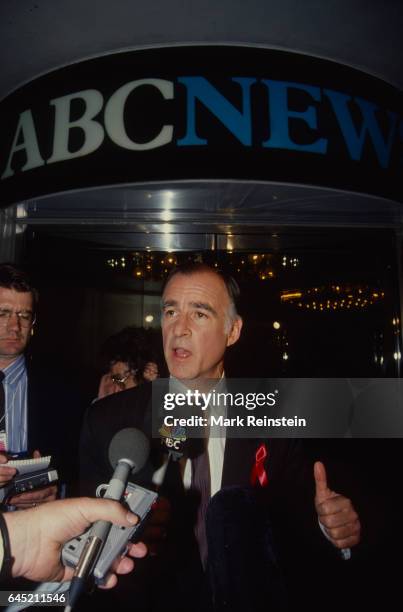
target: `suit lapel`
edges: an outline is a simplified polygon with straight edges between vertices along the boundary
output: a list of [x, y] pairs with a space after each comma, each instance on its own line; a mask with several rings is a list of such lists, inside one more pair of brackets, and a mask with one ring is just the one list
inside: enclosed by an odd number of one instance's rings
[[250, 476], [255, 460], [255, 455], [257, 443], [256, 439], [247, 439], [229, 438], [226, 440], [222, 481], [222, 486], [246, 486], [250, 485]]
[[[227, 437], [226, 441], [224, 459], [222, 482], [222, 487], [229, 486], [249, 486], [251, 483], [250, 479], [252, 470], [255, 462], [255, 456], [259, 441], [253, 438], [240, 438], [234, 437], [236, 434], [236, 428], [228, 427], [227, 431], [232, 437]], [[227, 380], [227, 390], [236, 393], [242, 390], [242, 385], [237, 381]], [[232, 417], [240, 412], [230, 407], [227, 416]]]

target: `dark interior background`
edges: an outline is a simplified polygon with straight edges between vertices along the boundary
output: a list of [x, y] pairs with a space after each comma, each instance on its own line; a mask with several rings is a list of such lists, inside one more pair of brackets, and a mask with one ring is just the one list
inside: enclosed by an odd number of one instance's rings
[[[27, 232], [23, 263], [35, 280], [40, 292], [38, 320], [32, 347], [36, 356], [56, 359], [62, 368], [75, 372], [84, 393], [94, 393], [99, 372], [98, 352], [102, 342], [109, 336], [127, 325], [151, 327], [155, 330], [155, 347], [159, 361], [163, 362], [159, 330], [159, 300], [164, 280], [174, 264], [186, 261], [204, 261], [234, 275], [241, 288], [240, 312], [245, 320], [241, 340], [228, 352], [226, 366], [227, 376], [264, 377], [280, 376], [309, 377], [381, 377], [398, 375], [397, 339], [399, 304], [394, 233], [384, 230], [323, 230], [320, 241], [311, 244], [309, 235], [303, 227], [282, 238], [283, 249], [276, 251], [259, 250], [182, 252], [136, 251], [77, 240], [72, 231], [69, 239], [38, 228]], [[292, 302], [281, 300], [282, 293], [302, 291], [303, 297]], [[379, 296], [372, 304], [355, 301], [374, 293]], [[153, 318], [151, 323], [144, 320], [150, 313]], [[339, 307], [344, 295], [344, 308]], [[339, 287], [338, 293], [330, 288]]]
[[[165, 373], [159, 327], [159, 298], [164, 279], [173, 265], [188, 260], [207, 262], [231, 273], [238, 280], [242, 294], [240, 309], [245, 324], [241, 340], [227, 353], [226, 371], [228, 376], [257, 377], [394, 377], [400, 375], [396, 353], [399, 349], [396, 321], [399, 312], [398, 283], [394, 234], [387, 230], [348, 230], [340, 228], [323, 230], [320, 237], [311, 241], [309, 231], [304, 228], [282, 233], [282, 249], [267, 251], [249, 249], [238, 251], [185, 251], [172, 253], [136, 251], [78, 240], [73, 234], [60, 236], [55, 229], [35, 227], [27, 230], [22, 262], [32, 275], [40, 291], [38, 321], [31, 348], [34, 359], [57, 368], [79, 388], [85, 405], [95, 397], [100, 374], [99, 349], [104, 339], [127, 325], [145, 325], [155, 330], [155, 349], [162, 373]], [[350, 591], [332, 594], [328, 607], [335, 610], [337, 602], [348, 600], [347, 609], [364, 604], [392, 601], [399, 582], [393, 551], [400, 536], [396, 535], [399, 519], [395, 496], [397, 476], [401, 459], [401, 441], [376, 439], [307, 439], [304, 444], [311, 458], [323, 460], [327, 466], [331, 488], [350, 495], [362, 517], [364, 542], [353, 564], [340, 564], [331, 559], [324, 565], [326, 577], [318, 592], [327, 598], [329, 586], [341, 581]], [[310, 299], [308, 290], [336, 285], [342, 287], [365, 287], [385, 295], [366, 307], [315, 309], [305, 307]], [[281, 300], [282, 292], [301, 291], [305, 295], [303, 307]], [[312, 577], [302, 570], [295, 588], [310, 588]], [[145, 324], [145, 317], [151, 313], [154, 321]], [[272, 327], [275, 320], [281, 324], [279, 330]]]

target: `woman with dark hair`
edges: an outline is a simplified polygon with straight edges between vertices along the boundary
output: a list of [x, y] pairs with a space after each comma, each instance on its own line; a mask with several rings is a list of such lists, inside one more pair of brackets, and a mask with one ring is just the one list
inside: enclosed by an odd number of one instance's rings
[[145, 381], [152, 381], [160, 375], [154, 348], [156, 338], [154, 330], [131, 327], [126, 327], [106, 340], [103, 345], [101, 351], [104, 367], [107, 371], [102, 377], [99, 385], [98, 398], [137, 386]]

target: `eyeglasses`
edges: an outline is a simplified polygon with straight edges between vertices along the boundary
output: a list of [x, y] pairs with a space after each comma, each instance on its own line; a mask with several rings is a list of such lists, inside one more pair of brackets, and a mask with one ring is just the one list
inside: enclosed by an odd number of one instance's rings
[[0, 308], [0, 326], [6, 327], [14, 313], [15, 314], [19, 323], [22, 328], [28, 328], [32, 326], [35, 322], [35, 315], [30, 311], [14, 311], [7, 309]]
[[124, 385], [128, 378], [133, 375], [134, 376], [137, 372], [137, 370], [128, 370], [120, 374], [111, 374], [111, 378], [112, 380], [115, 384]]

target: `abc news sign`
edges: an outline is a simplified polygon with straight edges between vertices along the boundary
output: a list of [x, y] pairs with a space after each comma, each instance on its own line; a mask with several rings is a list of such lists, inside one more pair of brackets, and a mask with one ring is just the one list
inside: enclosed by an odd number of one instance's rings
[[0, 200], [2, 205], [61, 191], [107, 185], [188, 179], [235, 179], [309, 184], [373, 194], [403, 201], [402, 181], [403, 133], [402, 93], [387, 84], [349, 68], [321, 60], [272, 50], [205, 46], [147, 50], [115, 54], [75, 64], [45, 75], [21, 88], [0, 103]]

